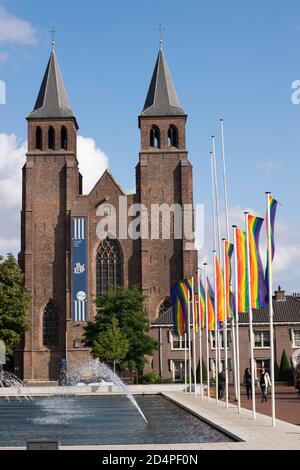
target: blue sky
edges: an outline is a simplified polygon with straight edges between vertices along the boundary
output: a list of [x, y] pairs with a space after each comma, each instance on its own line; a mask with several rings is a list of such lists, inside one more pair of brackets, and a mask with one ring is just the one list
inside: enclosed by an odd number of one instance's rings
[[[275, 279], [290, 291], [300, 291], [300, 222], [298, 204], [300, 196], [299, 169], [300, 130], [299, 125], [300, 105], [291, 104], [292, 82], [300, 78], [300, 2], [295, 0], [288, 1], [270, 0], [245, 2], [238, 0], [189, 0], [185, 2], [174, 0], [143, 0], [111, 1], [91, 0], [38, 2], [34, 0], [0, 0], [1, 10], [27, 23], [32, 29], [20, 37], [0, 37], [0, 80], [5, 80], [7, 87], [7, 105], [0, 105], [0, 133], [7, 135], [15, 134], [19, 148], [26, 139], [26, 115], [32, 110], [50, 52], [49, 26], [54, 21], [56, 29], [57, 53], [73, 110], [77, 117], [81, 136], [92, 139], [108, 157], [110, 171], [127, 191], [134, 187], [134, 168], [138, 160], [139, 136], [137, 117], [143, 106], [157, 54], [159, 39], [157, 28], [160, 22], [165, 26], [164, 48], [182, 106], [188, 114], [187, 142], [194, 173], [195, 202], [205, 202], [207, 222], [210, 217], [210, 171], [209, 164], [210, 136], [215, 133], [219, 152], [219, 118], [224, 117], [229, 191], [232, 221], [237, 222], [244, 208], [250, 208], [263, 217], [265, 210], [265, 191], [269, 189], [282, 204], [278, 214], [278, 257]], [[17, 241], [17, 234], [12, 232], [0, 235], [0, 240], [10, 236]], [[9, 245], [2, 242], [2, 249]]]

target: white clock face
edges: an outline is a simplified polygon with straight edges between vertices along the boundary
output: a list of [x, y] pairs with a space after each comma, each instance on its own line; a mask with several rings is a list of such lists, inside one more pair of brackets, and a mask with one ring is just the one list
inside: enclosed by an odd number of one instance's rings
[[86, 300], [86, 293], [82, 291], [79, 291], [76, 296], [77, 298], [77, 300], [82, 301]]

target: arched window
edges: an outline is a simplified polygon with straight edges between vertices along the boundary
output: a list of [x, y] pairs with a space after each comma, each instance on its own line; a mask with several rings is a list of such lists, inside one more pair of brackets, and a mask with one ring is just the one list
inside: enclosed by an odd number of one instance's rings
[[110, 288], [114, 288], [121, 285], [121, 255], [119, 245], [119, 243], [115, 240], [108, 237], [101, 242], [98, 250], [96, 264], [96, 290], [97, 296], [107, 292]]
[[66, 150], [68, 149], [68, 135], [67, 128], [64, 126], [62, 126], [61, 131], [61, 149]]
[[168, 146], [178, 147], [178, 130], [176, 126], [172, 125], [171, 124], [168, 130]]
[[172, 308], [172, 302], [170, 297], [166, 297], [162, 303], [161, 304], [159, 310], [159, 316], [166, 312]]
[[36, 129], [36, 149], [38, 150], [42, 150], [42, 130], [40, 126], [39, 125]]
[[49, 301], [44, 311], [43, 318], [43, 345], [47, 347], [58, 346], [59, 342], [59, 315], [57, 310], [53, 302]]
[[48, 148], [54, 150], [55, 150], [55, 132], [53, 127], [51, 126], [50, 125], [48, 132]]
[[156, 148], [160, 148], [160, 132], [158, 127], [154, 125], [151, 127], [150, 134], [150, 146]]

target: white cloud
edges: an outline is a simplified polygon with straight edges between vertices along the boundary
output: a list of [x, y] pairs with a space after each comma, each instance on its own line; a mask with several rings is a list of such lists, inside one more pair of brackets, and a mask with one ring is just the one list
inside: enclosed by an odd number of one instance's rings
[[97, 182], [103, 173], [108, 167], [108, 158], [104, 152], [99, 148], [96, 145], [95, 141], [91, 138], [86, 138], [79, 136], [77, 140], [77, 151], [80, 171], [83, 176], [83, 193], [88, 194]]
[[10, 13], [0, 6], [0, 43], [14, 42], [20, 44], [31, 45], [36, 44], [37, 40], [35, 31], [31, 24], [27, 21], [17, 17]]

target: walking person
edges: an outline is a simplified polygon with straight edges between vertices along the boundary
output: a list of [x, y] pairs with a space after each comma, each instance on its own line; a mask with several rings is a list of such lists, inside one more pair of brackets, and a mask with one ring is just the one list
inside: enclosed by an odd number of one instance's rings
[[226, 381], [225, 372], [222, 370], [218, 375], [218, 398], [221, 399], [223, 398], [224, 394], [225, 385]]
[[262, 396], [261, 398], [261, 402], [267, 402], [268, 389], [269, 385], [271, 388], [271, 382], [270, 377], [268, 373], [265, 369], [266, 368], [262, 368], [261, 375], [260, 373], [259, 380], [259, 385], [261, 389]]
[[246, 389], [246, 393], [249, 401], [251, 397], [252, 399], [252, 377], [250, 368], [246, 368], [245, 371], [243, 380], [243, 384]]

